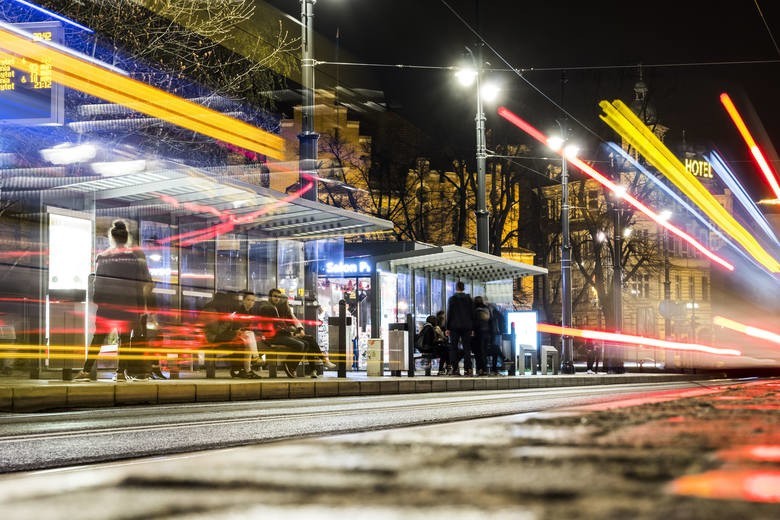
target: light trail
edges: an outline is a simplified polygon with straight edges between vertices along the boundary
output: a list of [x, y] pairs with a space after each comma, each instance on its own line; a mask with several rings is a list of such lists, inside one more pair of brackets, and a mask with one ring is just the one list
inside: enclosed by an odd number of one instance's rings
[[720, 316], [715, 316], [713, 319], [713, 324], [739, 332], [749, 336], [766, 340], [771, 342], [780, 344], [780, 334], [756, 327], [748, 325]]
[[775, 245], [780, 245], [780, 242], [771, 228], [768, 222], [764, 216], [736, 178], [734, 174], [717, 152], [713, 151], [707, 158], [713, 169], [738, 200], [760, 228], [772, 241]]
[[731, 356], [741, 356], [742, 352], [736, 349], [726, 348], [719, 348], [701, 344], [674, 342], [654, 338], [616, 333], [589, 329], [583, 329], [565, 328], [560, 326], [543, 323], [537, 323], [537, 331], [559, 335], [566, 335], [601, 341], [628, 344], [634, 346], [638, 345], [647, 346], [670, 350], [695, 351], [711, 354]]
[[761, 264], [773, 273], [780, 272], [780, 262], [762, 247], [751, 233], [738, 223], [735, 219], [717, 200], [684, 166], [637, 116], [620, 99], [611, 103], [603, 101], [598, 104], [605, 112], [599, 117], [640, 152], [651, 163], [707, 214], [713, 222], [726, 232]]
[[687, 211], [721, 240], [754, 266], [772, 276], [774, 275], [770, 272], [754, 258], [741, 248], [728, 236], [715, 226], [703, 215], [693, 207], [682, 197], [676, 193], [668, 186], [627, 153], [619, 146], [613, 142], [609, 142], [606, 147], [617, 153], [633, 167], [642, 173], [660, 189]]
[[[734, 271], [734, 266], [726, 260], [715, 254], [687, 233], [671, 223], [665, 218], [653, 211], [602, 174], [580, 159], [575, 157], [567, 157], [567, 161], [595, 180], [614, 192], [621, 193], [621, 197], [638, 210], [656, 223], [687, 242], [709, 259], [730, 271]], [[497, 113], [545, 145], [547, 144], [547, 137], [541, 132], [524, 120], [504, 107], [500, 107]], [[556, 154], [563, 154], [562, 150]]]
[[776, 198], [780, 199], [780, 186], [776, 178], [776, 173], [771, 168], [751, 134], [739, 112], [731, 99], [727, 93], [720, 94], [720, 100], [722, 104], [734, 123], [757, 163], [774, 193]]

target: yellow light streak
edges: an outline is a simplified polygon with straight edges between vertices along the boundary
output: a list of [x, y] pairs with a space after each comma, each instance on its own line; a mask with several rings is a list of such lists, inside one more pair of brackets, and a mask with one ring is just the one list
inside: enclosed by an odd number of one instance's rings
[[599, 105], [605, 113], [599, 117], [638, 150], [651, 163], [707, 214], [713, 222], [727, 233], [761, 264], [772, 272], [780, 272], [780, 262], [764, 249], [747, 229], [739, 224], [715, 198], [684, 166], [636, 115], [621, 101], [617, 100], [612, 103], [603, 100]]
[[123, 105], [133, 110], [164, 120], [173, 124], [234, 145], [278, 159], [284, 158], [284, 140], [280, 137], [241, 121], [94, 64], [41, 42], [26, 38], [0, 27], [0, 57], [10, 56], [24, 58], [24, 62], [14, 67], [29, 68], [45, 62], [51, 64], [53, 81], [111, 102]]

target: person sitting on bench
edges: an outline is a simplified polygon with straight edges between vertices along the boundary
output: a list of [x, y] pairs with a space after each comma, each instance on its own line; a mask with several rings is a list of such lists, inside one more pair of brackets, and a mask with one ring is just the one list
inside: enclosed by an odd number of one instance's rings
[[204, 330], [209, 347], [219, 350], [228, 351], [231, 362], [230, 375], [234, 377], [252, 379], [259, 379], [259, 375], [251, 370], [249, 366], [250, 360], [250, 351], [239, 335], [241, 323], [236, 317], [234, 310], [234, 300], [229, 294], [222, 292], [216, 292], [212, 300], [203, 307], [203, 316], [205, 323]]
[[272, 289], [269, 292], [269, 299], [261, 304], [259, 311], [259, 315], [264, 318], [261, 323], [265, 341], [270, 345], [274, 345], [281, 346], [285, 350], [284, 354], [285, 360], [283, 364], [284, 370], [287, 376], [291, 378], [296, 378], [296, 370], [303, 358], [303, 353], [305, 349], [304, 343], [297, 338], [293, 337], [287, 320], [281, 319], [277, 308], [276, 303], [282, 296], [281, 292], [277, 289]]

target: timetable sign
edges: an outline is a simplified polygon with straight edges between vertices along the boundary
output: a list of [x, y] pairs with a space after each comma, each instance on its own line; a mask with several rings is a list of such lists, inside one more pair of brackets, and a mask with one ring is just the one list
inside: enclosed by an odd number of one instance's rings
[[[0, 124], [32, 125], [49, 124], [62, 124], [64, 119], [63, 87], [52, 82], [52, 63], [48, 57], [22, 56], [5, 52], [0, 47]], [[60, 22], [36, 22], [13, 24], [14, 27], [30, 34], [35, 41], [62, 43], [63, 30]]]

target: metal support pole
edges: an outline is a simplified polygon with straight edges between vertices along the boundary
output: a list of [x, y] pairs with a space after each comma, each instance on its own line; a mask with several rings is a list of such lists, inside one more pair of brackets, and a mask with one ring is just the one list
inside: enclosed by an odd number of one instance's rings
[[475, 119], [476, 125], [476, 150], [477, 172], [476, 214], [477, 232], [477, 250], [484, 253], [490, 253], [489, 228], [489, 215], [486, 205], [486, 148], [485, 125], [486, 118], [484, 112], [481, 91], [481, 78], [483, 65], [481, 47], [476, 58], [471, 50], [467, 47], [466, 49], [474, 63], [476, 71], [476, 115]]
[[664, 280], [663, 284], [664, 288], [665, 315], [664, 318], [664, 336], [665, 340], [671, 340], [671, 291], [670, 268], [670, 263], [668, 243], [668, 232], [665, 226], [663, 232], [663, 245], [664, 267]]
[[[622, 297], [622, 247], [623, 243], [622, 228], [622, 217], [621, 198], [616, 198], [614, 203], [613, 222], [614, 235], [613, 274], [613, 291], [614, 325], [614, 333], [622, 333], [623, 318]], [[623, 373], [624, 369], [622, 356], [622, 352], [614, 346], [609, 349], [611, 353], [609, 357], [609, 364], [606, 368], [609, 373]]]
[[303, 198], [314, 201], [318, 200], [317, 171], [317, 157], [318, 135], [314, 130], [314, 72], [315, 62], [313, 54], [314, 50], [313, 10], [316, 0], [300, 0], [301, 6], [302, 44], [302, 59], [301, 63], [302, 75], [302, 92], [303, 96], [302, 111], [302, 132], [298, 135], [300, 160], [299, 167], [299, 182], [301, 190], [311, 186], [303, 195]]
[[[561, 322], [564, 333], [561, 338], [562, 348], [560, 370], [561, 374], [575, 374], [575, 369], [573, 359], [573, 341], [571, 336], [565, 332], [572, 327], [572, 304], [571, 281], [571, 254], [569, 208], [568, 170], [565, 147], [562, 156], [562, 170], [561, 174], [562, 198], [561, 219], [562, 227], [561, 267], [562, 313]], [[565, 143], [566, 138], [564, 134], [563, 138]], [[565, 128], [561, 128], [564, 133]]]
[[338, 302], [339, 314], [338, 345], [337, 352], [337, 377], [342, 378], [346, 378], [347, 358], [346, 354], [347, 336], [346, 328], [347, 324], [346, 311], [346, 303], [343, 299]]
[[414, 358], [415, 340], [415, 321], [412, 314], [406, 314], [406, 326], [408, 337], [408, 349], [407, 353], [408, 371], [408, 377], [414, 377], [415, 373], [415, 362]]

